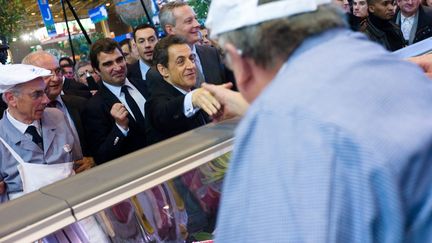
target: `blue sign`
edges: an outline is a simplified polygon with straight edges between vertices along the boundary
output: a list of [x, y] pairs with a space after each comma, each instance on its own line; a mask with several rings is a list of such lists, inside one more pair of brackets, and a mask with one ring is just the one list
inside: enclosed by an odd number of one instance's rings
[[125, 1], [121, 1], [117, 3], [116, 2], [116, 6], [118, 6], [130, 3], [136, 2], [138, 0], [123, 0]]
[[48, 33], [48, 36], [52, 37], [57, 35], [56, 31], [55, 24], [50, 8], [48, 4], [48, 0], [38, 0], [38, 3], [41, 14], [46, 28]]
[[89, 16], [92, 22], [95, 24], [104, 20], [108, 19], [108, 13], [106, 8], [105, 5], [101, 5], [101, 6], [95, 8], [88, 11]]

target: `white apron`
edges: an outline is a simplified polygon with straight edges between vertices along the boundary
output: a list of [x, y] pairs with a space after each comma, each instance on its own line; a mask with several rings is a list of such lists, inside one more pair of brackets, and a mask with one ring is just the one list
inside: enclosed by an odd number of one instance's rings
[[[10, 200], [17, 198], [23, 195], [39, 189], [45, 186], [66, 178], [74, 174], [73, 166], [73, 162], [54, 164], [39, 164], [27, 163], [0, 137], [1, 141], [19, 163], [17, 167], [22, 181], [23, 192], [11, 193], [8, 194]], [[80, 221], [66, 227], [61, 230], [54, 233], [55, 236], [59, 242], [69, 242], [68, 240], [64, 241], [59, 237], [62, 232], [70, 238], [75, 240], [72, 242], [83, 243], [92, 242], [96, 243], [103, 242], [110, 242], [92, 215]]]
[[19, 163], [17, 167], [22, 181], [23, 192], [13, 193], [9, 193], [9, 198], [12, 199], [16, 198], [33, 191], [40, 189], [40, 188], [53, 183], [74, 174], [73, 166], [73, 162], [54, 164], [39, 164], [27, 163], [0, 137], [1, 141]]

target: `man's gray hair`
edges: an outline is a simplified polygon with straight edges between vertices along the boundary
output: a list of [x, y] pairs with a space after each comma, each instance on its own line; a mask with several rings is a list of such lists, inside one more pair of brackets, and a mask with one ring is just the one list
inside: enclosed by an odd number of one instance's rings
[[78, 62], [75, 66], [74, 69], [75, 80], [78, 81], [79, 79], [79, 77], [78, 70], [83, 67], [89, 65], [91, 66], [91, 63], [88, 61], [82, 61]]
[[176, 19], [174, 16], [173, 11], [176, 7], [177, 8], [184, 6], [189, 6], [186, 2], [180, 1], [176, 0], [178, 1], [169, 2], [162, 6], [162, 8], [161, 8], [158, 16], [159, 18], [160, 24], [162, 28], [165, 32], [166, 33], [165, 27], [166, 25], [170, 25], [175, 26], [176, 24]]
[[323, 32], [332, 28], [343, 27], [347, 27], [344, 13], [336, 7], [330, 4], [326, 4], [318, 7], [316, 11], [268, 21], [252, 26], [245, 27], [240, 29], [224, 33], [219, 36], [219, 43], [222, 47], [227, 43], [231, 43], [241, 51], [243, 57], [252, 58], [256, 64], [264, 68], [269, 68], [279, 61], [285, 61], [304, 40], [309, 37]]

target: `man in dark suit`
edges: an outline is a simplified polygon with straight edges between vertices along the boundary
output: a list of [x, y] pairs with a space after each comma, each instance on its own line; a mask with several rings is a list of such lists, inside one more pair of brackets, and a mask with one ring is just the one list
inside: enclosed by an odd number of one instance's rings
[[77, 161], [75, 171], [78, 173], [91, 168], [95, 165], [94, 161], [89, 152], [89, 150], [85, 140], [84, 130], [81, 118], [87, 100], [81, 97], [72, 95], [60, 95], [63, 88], [62, 73], [58, 71], [60, 67], [56, 58], [51, 54], [45, 51], [39, 51], [28, 54], [22, 61], [23, 64], [29, 64], [49, 70], [56, 74], [44, 79], [47, 86], [45, 90], [47, 96], [50, 101], [47, 106], [53, 108], [57, 108], [65, 114], [66, 119], [68, 122], [75, 140], [79, 143], [83, 156], [84, 156], [82, 160]]
[[146, 115], [148, 122], [148, 143], [154, 143], [200, 126], [206, 124], [209, 120], [209, 116], [216, 115], [221, 106], [211, 94], [202, 88], [198, 88], [193, 90], [195, 83], [197, 73], [195, 63], [196, 57], [184, 38], [180, 36], [171, 35], [164, 38], [156, 45], [154, 59], [158, 71], [163, 77], [164, 81], [155, 80], [152, 88], [152, 92], [149, 99], [146, 103]]
[[[199, 35], [200, 25], [198, 22], [192, 9], [187, 3], [178, 1], [166, 3], [162, 8], [159, 13], [160, 24], [167, 35], [176, 35], [183, 36], [187, 41], [192, 51], [196, 56], [195, 64], [197, 69], [197, 78], [195, 87], [200, 87], [202, 82], [205, 82], [213, 84], [220, 84], [228, 82], [234, 82], [234, 80], [226, 80], [225, 69], [218, 52], [216, 48], [207, 46], [202, 46], [197, 44], [200, 39]], [[147, 73], [150, 80], [157, 78], [157, 71], [153, 69]]]
[[83, 118], [87, 140], [92, 154], [97, 164], [106, 162], [144, 147], [146, 145], [145, 130], [144, 105], [145, 100], [141, 86], [126, 78], [127, 69], [125, 60], [120, 48], [114, 40], [107, 38], [96, 41], [91, 47], [90, 56], [91, 63], [95, 71], [101, 76], [102, 80], [99, 91], [89, 100], [84, 112]]
[[133, 36], [139, 55], [139, 61], [132, 64], [128, 66], [128, 79], [138, 82], [142, 83], [145, 92], [144, 94], [147, 99], [148, 97], [148, 82], [149, 82], [146, 78], [146, 74], [150, 68], [152, 64], [153, 56], [153, 52], [154, 48], [158, 41], [157, 33], [156, 29], [152, 26], [147, 24], [142, 24], [144, 25], [140, 25], [134, 29]]
[[63, 91], [65, 94], [79, 96], [84, 98], [89, 99], [92, 95], [88, 87], [85, 85], [74, 80], [75, 79], [70, 79], [64, 78], [63, 83]]
[[[219, 103], [209, 92], [202, 88], [193, 89], [196, 82], [197, 71], [195, 65], [195, 56], [187, 42], [182, 36], [170, 35], [159, 41], [155, 48], [154, 55], [154, 62], [159, 72], [162, 76], [163, 80], [153, 80], [152, 89], [149, 100], [146, 103], [147, 135], [149, 144], [158, 142], [165, 139], [206, 124], [209, 120], [209, 116], [213, 116], [217, 114], [221, 107]], [[214, 228], [215, 216], [214, 212], [206, 211], [199, 202], [196, 191], [190, 189], [187, 182], [187, 177], [198, 172], [193, 170], [183, 177], [174, 178], [174, 183], [181, 197], [185, 202], [188, 219], [187, 229], [190, 234], [201, 231], [213, 232]]]
[[432, 36], [432, 9], [421, 4], [421, 0], [397, 0], [397, 5], [399, 6], [399, 10], [396, 15], [395, 22], [401, 29], [407, 44], [409, 45], [423, 40]]

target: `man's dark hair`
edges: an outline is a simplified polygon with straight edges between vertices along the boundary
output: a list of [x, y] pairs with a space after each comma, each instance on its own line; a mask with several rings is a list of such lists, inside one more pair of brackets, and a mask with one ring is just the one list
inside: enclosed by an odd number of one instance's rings
[[128, 38], [127, 38], [123, 39], [123, 40], [119, 42], [119, 46], [121, 47], [125, 45], [128, 45], [129, 49], [131, 49], [130, 39]]
[[136, 33], [138, 30], [150, 28], [154, 30], [156, 37], [158, 37], [158, 32], [155, 27], [149, 24], [145, 23], [145, 24], [138, 25], [135, 29], [134, 27], [133, 33], [133, 37], [136, 42]]
[[[60, 67], [73, 67], [74, 65], [74, 64], [71, 58], [69, 57], [61, 57], [59, 60], [59, 62]], [[63, 65], [65, 64], [61, 65], [60, 64], [63, 61], [65, 61], [69, 64]]]
[[155, 67], [158, 63], [159, 64], [163, 65], [164, 67], [168, 67], [169, 58], [168, 49], [171, 46], [179, 44], [187, 44], [187, 42], [185, 38], [180, 36], [175, 35], [171, 35], [161, 39], [156, 45], [154, 49], [153, 58], [153, 64]]
[[120, 47], [116, 41], [112, 39], [108, 38], [103, 38], [96, 41], [96, 42], [92, 44], [90, 52], [90, 59], [92, 67], [96, 70], [100, 71], [99, 66], [98, 54], [102, 52], [106, 53], [110, 53], [117, 49], [123, 54], [123, 53]]

